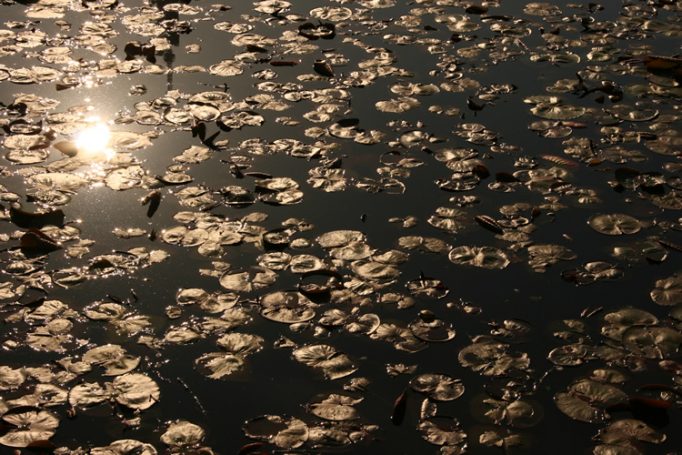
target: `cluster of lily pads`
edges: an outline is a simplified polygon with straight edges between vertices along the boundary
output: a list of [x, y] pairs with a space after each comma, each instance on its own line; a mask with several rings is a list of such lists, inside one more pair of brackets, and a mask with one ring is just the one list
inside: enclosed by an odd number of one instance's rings
[[[5, 1], [0, 29], [0, 316], [5, 327], [0, 344], [0, 444], [5, 447], [68, 454], [243, 453], [396, 452], [400, 449], [458, 455], [471, 450], [537, 453], [558, 451], [541, 436], [546, 418], [562, 426], [553, 437], [598, 455], [637, 455], [672, 448], [682, 405], [682, 247], [681, 114], [682, 59], [672, 49], [682, 36], [678, 1], [568, 4], [454, 0], [330, 0], [322, 2], [271, 0], [201, 4], [148, 1]], [[242, 393], [252, 370], [283, 354], [290, 368], [268, 370], [268, 381], [305, 374], [310, 397], [304, 404], [285, 394], [263, 414], [239, 407], [215, 416], [213, 386], [225, 396]], [[492, 297], [540, 286], [538, 275], [576, 297], [545, 314], [540, 297], [526, 313]], [[80, 417], [96, 416], [126, 429], [110, 441], [82, 429]], [[172, 399], [173, 378], [191, 395], [196, 410], [159, 408]], [[108, 226], [107, 206], [91, 203], [95, 196], [125, 205], [125, 216]], [[642, 292], [625, 301], [608, 299], [610, 288], [635, 284]], [[227, 425], [238, 426], [239, 441], [220, 437]], [[120, 298], [122, 281], [142, 290]], [[59, 427], [68, 427], [79, 437], [61, 437]]]

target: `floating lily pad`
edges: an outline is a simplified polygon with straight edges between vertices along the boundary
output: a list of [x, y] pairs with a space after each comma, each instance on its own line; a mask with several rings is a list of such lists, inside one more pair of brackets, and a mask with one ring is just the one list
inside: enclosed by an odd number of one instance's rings
[[337, 351], [332, 346], [321, 344], [315, 344], [299, 348], [293, 351], [293, 355], [296, 360], [310, 367], [321, 369], [326, 378], [332, 380], [343, 378], [357, 371], [357, 367], [352, 362], [348, 356]]
[[309, 434], [309, 427], [302, 421], [295, 418], [286, 418], [275, 415], [265, 415], [246, 422], [243, 428], [246, 435], [248, 437], [269, 442], [281, 448], [288, 449], [293, 449], [301, 446], [308, 440]]
[[147, 375], [138, 373], [129, 373], [117, 377], [112, 383], [113, 393], [114, 397], [118, 403], [132, 409], [139, 410], [144, 410], [149, 408], [159, 401], [160, 393], [158, 384]]
[[676, 274], [669, 277], [662, 279], [656, 281], [654, 289], [650, 293], [651, 299], [657, 304], [665, 306], [673, 306], [682, 303], [682, 275]]
[[0, 444], [9, 447], [23, 448], [28, 447], [38, 442], [47, 441], [54, 435], [59, 424], [59, 419], [52, 413], [45, 411], [28, 411], [22, 412], [6, 413], [1, 419], [13, 428], [0, 438]]
[[197, 425], [187, 421], [179, 420], [170, 424], [165, 432], [161, 436], [161, 441], [165, 444], [174, 447], [188, 447], [195, 446], [201, 443], [204, 437], [205, 433], [203, 429]]
[[345, 421], [357, 419], [359, 416], [357, 410], [352, 406], [362, 401], [343, 395], [333, 394], [321, 401], [310, 404], [308, 407], [311, 413], [326, 420], [335, 421]]
[[598, 215], [591, 218], [588, 223], [593, 229], [600, 233], [613, 236], [617, 235], [632, 234], [639, 232], [642, 226], [639, 220], [631, 216], [624, 214], [606, 214], [602, 215]]
[[460, 380], [457, 380], [445, 375], [437, 374], [423, 374], [414, 378], [410, 382], [410, 386], [415, 390], [427, 394], [429, 398], [438, 401], [451, 401], [460, 397], [464, 392], [464, 386]]
[[458, 264], [469, 265], [482, 268], [491, 269], [504, 269], [509, 265], [510, 261], [506, 254], [501, 250], [491, 247], [478, 247], [463, 246], [453, 248], [448, 255], [451, 262]]
[[580, 117], [587, 111], [583, 107], [559, 104], [538, 104], [530, 110], [531, 112], [538, 117], [551, 120], [572, 120]]

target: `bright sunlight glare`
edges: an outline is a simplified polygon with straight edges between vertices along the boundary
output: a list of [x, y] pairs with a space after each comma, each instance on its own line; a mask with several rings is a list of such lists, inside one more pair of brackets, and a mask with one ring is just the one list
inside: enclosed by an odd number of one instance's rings
[[107, 125], [98, 119], [93, 119], [93, 123], [85, 129], [79, 132], [75, 139], [75, 144], [81, 156], [94, 160], [103, 160], [107, 161], [113, 157], [114, 153], [110, 146], [111, 133]]

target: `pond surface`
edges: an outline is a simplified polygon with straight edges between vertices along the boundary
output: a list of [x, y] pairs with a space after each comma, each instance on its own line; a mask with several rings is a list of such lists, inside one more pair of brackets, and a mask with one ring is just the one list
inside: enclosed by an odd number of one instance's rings
[[454, 0], [227, 1], [223, 2], [4, 0], [0, 28], [0, 315], [2, 319], [0, 370], [0, 442], [2, 450], [67, 454], [246, 453], [515, 454], [608, 454], [679, 453], [682, 397], [682, 204], [680, 106], [682, 72], [680, 4], [670, 0], [591, 3], [474, 2]]

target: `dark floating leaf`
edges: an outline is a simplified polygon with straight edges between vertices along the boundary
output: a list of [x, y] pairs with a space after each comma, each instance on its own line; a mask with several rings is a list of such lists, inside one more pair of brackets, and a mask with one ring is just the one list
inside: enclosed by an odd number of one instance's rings
[[487, 215], [475, 215], [475, 221], [484, 228], [492, 232], [500, 235], [504, 234], [504, 230], [496, 220], [491, 217]]
[[43, 212], [29, 212], [17, 207], [11, 206], [9, 210], [10, 214], [10, 220], [19, 227], [26, 228], [32, 228], [39, 229], [48, 225], [63, 227], [65, 218], [64, 212], [60, 209]]
[[274, 61], [270, 61], [270, 65], [277, 67], [289, 67], [298, 65], [300, 63], [299, 61], [295, 61], [289, 60], [290, 61], [276, 60], [272, 60]]
[[391, 415], [391, 420], [393, 424], [398, 426], [402, 424], [406, 413], [408, 397], [408, 390], [406, 387], [401, 393], [394, 402], [393, 407], [393, 411]]
[[310, 22], [306, 22], [298, 27], [299, 34], [311, 40], [324, 39], [333, 39], [336, 34], [336, 27], [333, 23], [329, 22], [321, 22], [321, 20], [318, 24], [314, 24]]
[[32, 229], [22, 235], [20, 242], [21, 250], [29, 254], [45, 254], [62, 248], [62, 246], [51, 238], [39, 230], [35, 229]]
[[410, 382], [410, 386], [418, 392], [427, 394], [430, 399], [443, 402], [455, 400], [463, 395], [465, 388], [461, 381], [442, 374], [423, 374], [413, 378]]
[[314, 63], [314, 70], [319, 74], [326, 77], [332, 78], [335, 76], [333, 67], [328, 61], [324, 60], [316, 60]]
[[678, 83], [682, 83], [682, 59], [678, 57], [663, 56], [657, 55], [647, 55], [642, 58], [646, 68], [651, 73], [665, 77], [673, 77]]
[[78, 147], [74, 142], [70, 141], [60, 141], [51, 145], [65, 155], [69, 157], [75, 157], [78, 153]]
[[161, 193], [158, 190], [152, 191], [143, 197], [140, 201], [142, 205], [149, 205], [147, 211], [147, 217], [151, 218], [157, 210], [160, 204], [161, 198]]
[[246, 435], [251, 438], [263, 440], [284, 449], [294, 449], [303, 445], [309, 439], [309, 427], [301, 420], [294, 418], [287, 418], [274, 415], [265, 415], [246, 422], [243, 427]]
[[254, 443], [249, 443], [242, 446], [239, 450], [238, 455], [242, 455], [257, 454], [263, 453], [262, 449], [265, 447], [265, 443], [259, 442], [252, 442]]

